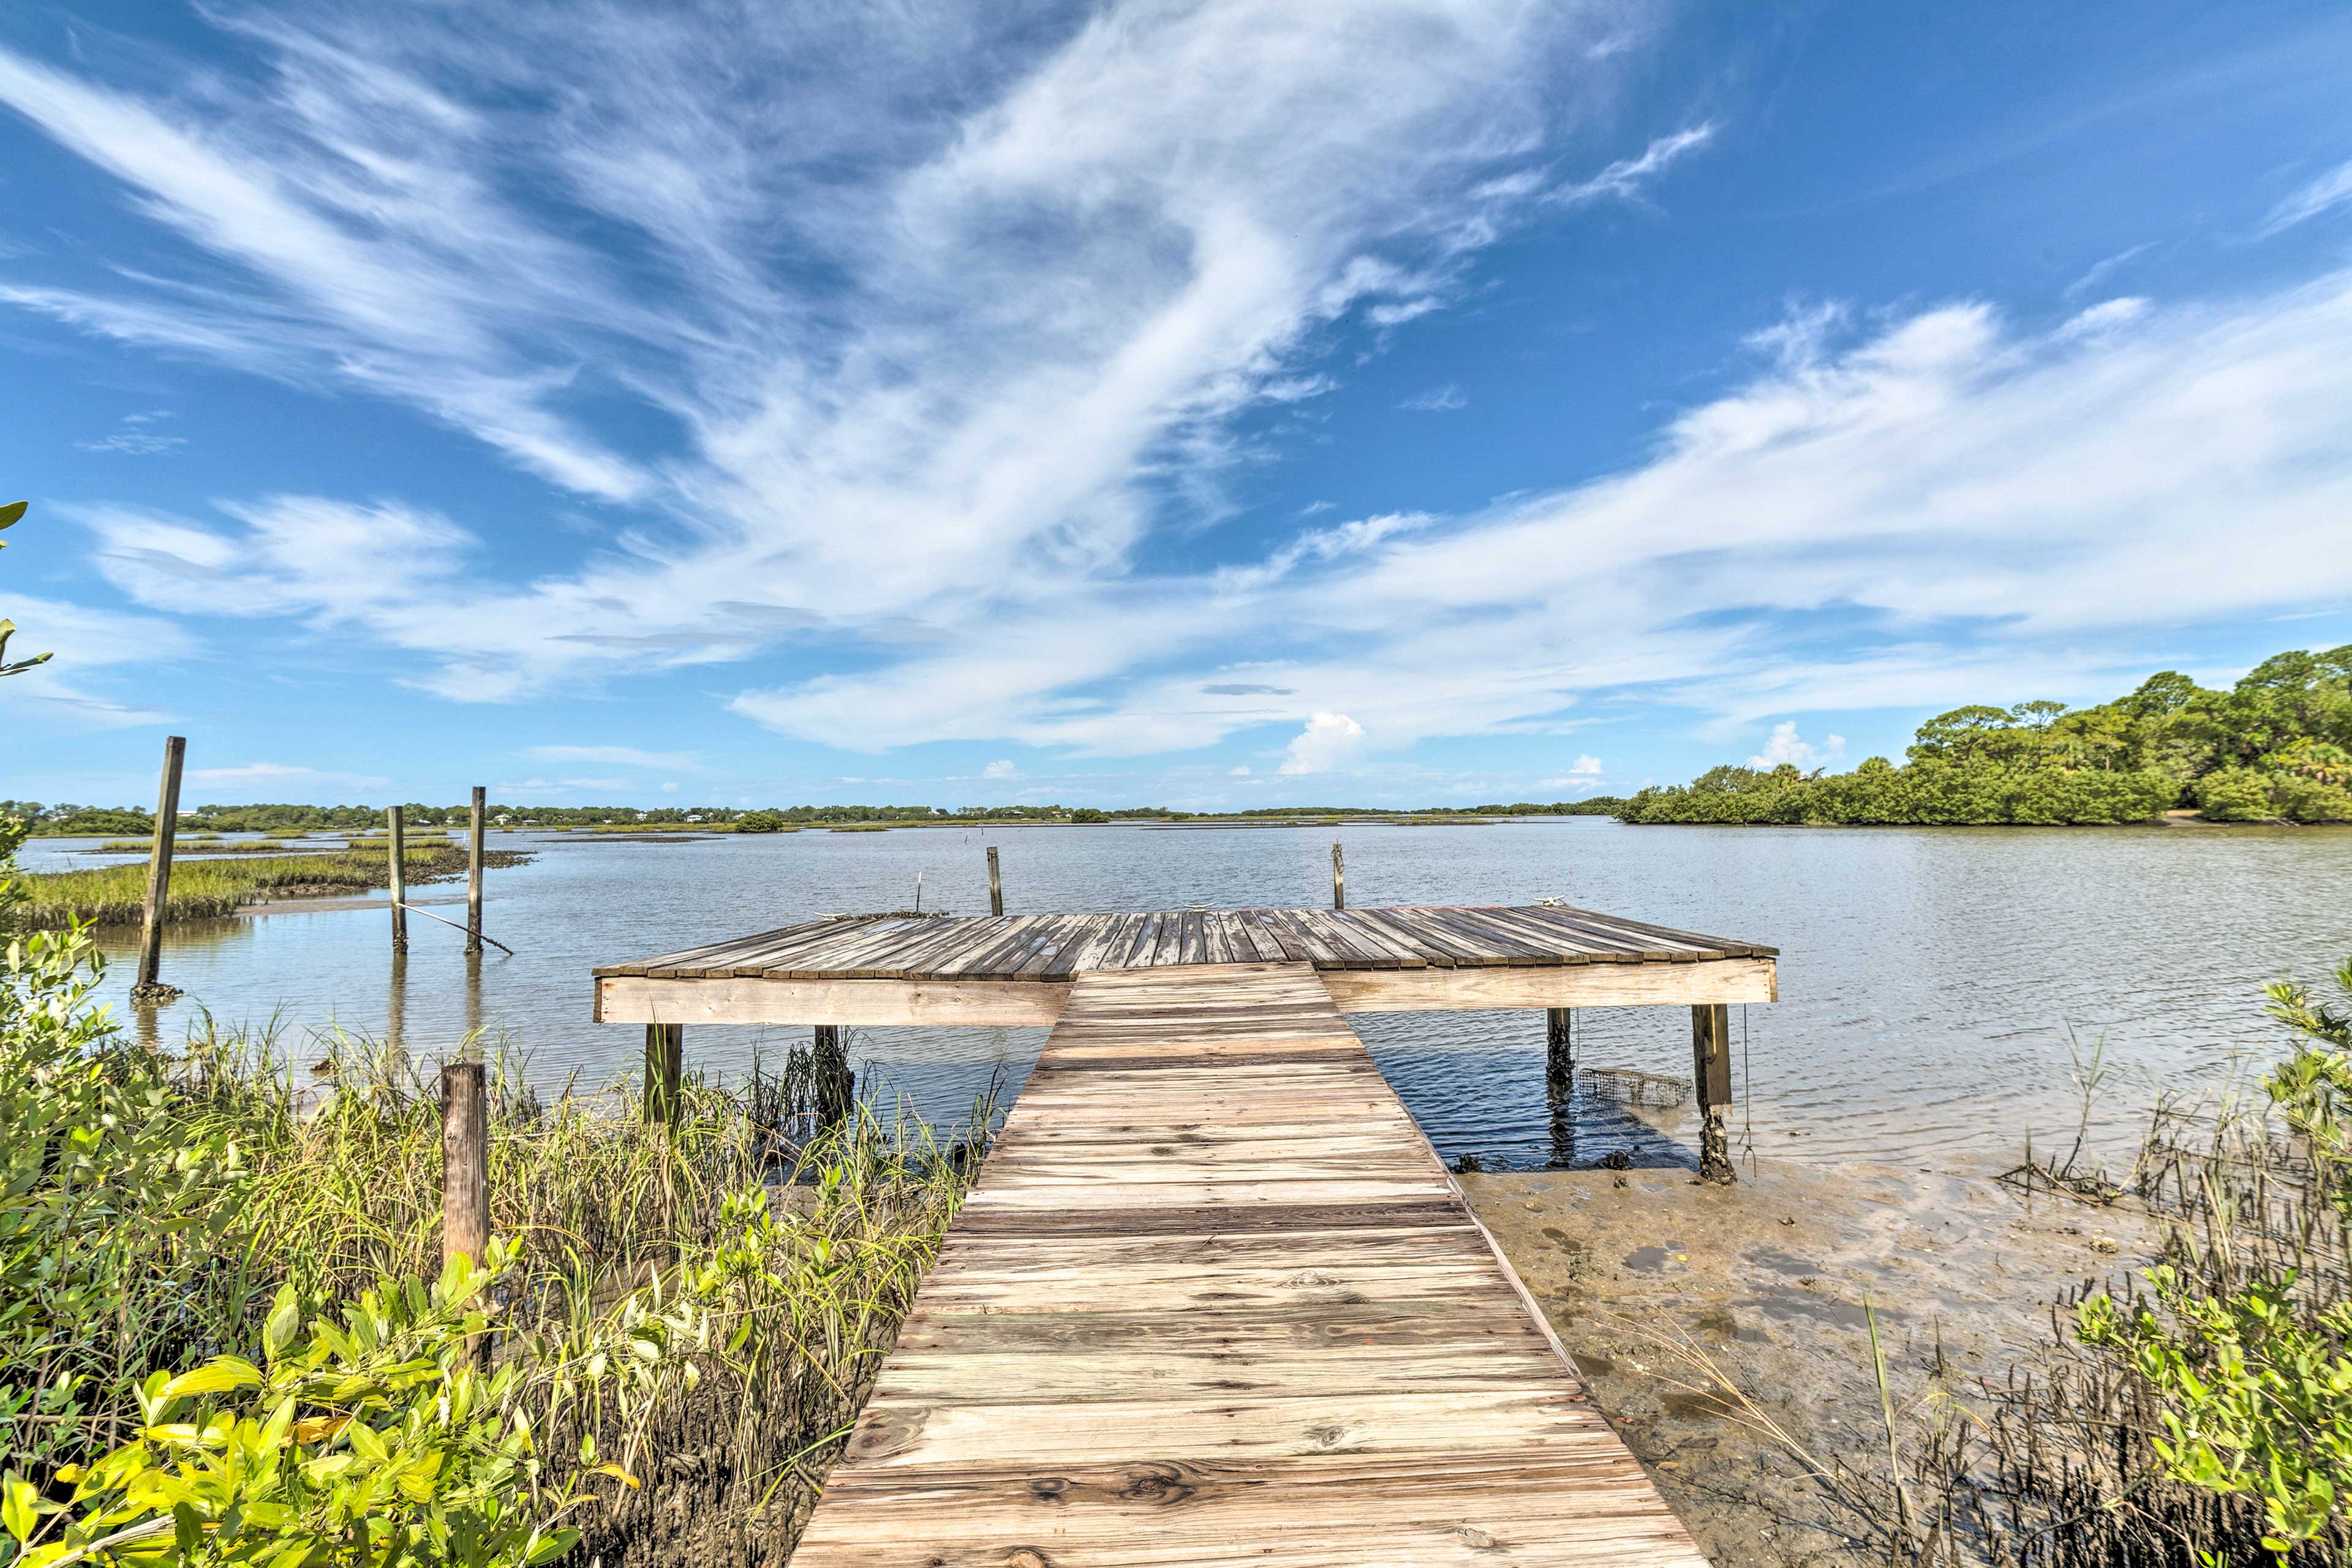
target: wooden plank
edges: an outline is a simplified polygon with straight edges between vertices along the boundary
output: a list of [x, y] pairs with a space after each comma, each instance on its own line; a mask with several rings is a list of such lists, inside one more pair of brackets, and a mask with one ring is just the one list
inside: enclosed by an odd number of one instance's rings
[[1624, 1005], [1665, 1005], [1777, 1001], [1774, 959], [1704, 960], [1685, 963], [1596, 963], [1579, 965], [1331, 972], [1324, 976], [1342, 1014]]
[[1058, 1019], [1070, 989], [1068, 983], [1009, 985], [1000, 981], [945, 980], [901, 981], [861, 979], [792, 980], [737, 977], [698, 980], [612, 975], [599, 980], [598, 1019], [610, 1023], [890, 1026], [1051, 1026]]
[[[1334, 983], [1489, 973], [1428, 967], [1316, 972], [1308, 963], [1185, 964], [1187, 921], [1160, 914], [1088, 938], [1138, 966], [1083, 973], [943, 1247], [793, 1555], [795, 1568], [1026, 1564], [1203, 1568], [1243, 1561], [1306, 1568], [1458, 1563], [1695, 1568], [1704, 1560], [1593, 1407], [1552, 1335], [1332, 1001]], [[1276, 921], [1237, 917], [1227, 927], [1230, 948], [1273, 940]], [[1196, 953], [1213, 952], [1213, 921], [1201, 921]], [[1550, 966], [1549, 978], [1619, 966]], [[1056, 987], [994, 984], [1015, 995]]]

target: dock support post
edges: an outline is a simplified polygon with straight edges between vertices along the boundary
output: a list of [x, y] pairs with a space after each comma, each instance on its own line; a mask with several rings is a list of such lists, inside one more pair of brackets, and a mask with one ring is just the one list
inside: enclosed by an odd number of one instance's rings
[[1001, 881], [998, 847], [992, 845], [987, 847], [986, 858], [991, 910], [992, 915], [1000, 916], [1004, 913]]
[[1345, 910], [1344, 863], [1341, 842], [1335, 840], [1332, 850], [1333, 907], [1336, 911]]
[[1731, 1097], [1731, 1079], [1727, 1004], [1709, 1004], [1692, 1006], [1695, 1086], [1701, 1120], [1699, 1178], [1704, 1182], [1729, 1184], [1736, 1177], [1727, 1152], [1727, 1115]]
[[1572, 1082], [1574, 1068], [1572, 1035], [1572, 1011], [1568, 1008], [1547, 1008], [1547, 1084], [1565, 1089]]
[[443, 1221], [442, 1253], [445, 1265], [461, 1253], [478, 1264], [482, 1260], [488, 1237], [488, 1125], [485, 1064], [478, 1059], [445, 1063], [441, 1070], [443, 1173]]
[[168, 904], [168, 893], [185, 745], [184, 737], [172, 736], [166, 739], [142, 921], [137, 979], [130, 996], [133, 1005], [152, 1006], [176, 997], [180, 992], [160, 982], [160, 957]]
[[386, 809], [389, 887], [391, 902], [392, 950], [395, 957], [406, 954], [408, 947], [404, 874], [404, 826], [403, 806], [394, 805]]
[[486, 788], [478, 785], [472, 788], [470, 807], [467, 938], [464, 952], [479, 954], [483, 950], [482, 929], [483, 866], [486, 798]]
[[840, 1026], [820, 1025], [814, 1026], [812, 1056], [815, 1120], [820, 1130], [833, 1127], [847, 1120], [855, 1096], [854, 1079], [849, 1069]]
[[677, 1119], [682, 1078], [682, 1025], [646, 1024], [646, 1027], [645, 1052], [644, 1116], [646, 1121], [674, 1124]]

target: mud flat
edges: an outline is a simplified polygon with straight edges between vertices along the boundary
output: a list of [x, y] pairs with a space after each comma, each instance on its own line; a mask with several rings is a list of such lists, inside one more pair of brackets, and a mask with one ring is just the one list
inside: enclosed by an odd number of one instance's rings
[[1464, 1174], [1460, 1184], [1569, 1348], [1601, 1408], [1708, 1554], [1719, 1563], [1793, 1568], [1882, 1562], [1847, 1536], [1840, 1511], [1794, 1458], [1703, 1394], [1705, 1373], [1663, 1342], [1679, 1331], [1721, 1367], [1773, 1419], [1816, 1455], [1883, 1474], [1885, 1445], [1864, 1301], [1872, 1303], [1898, 1402], [1926, 1391], [1940, 1350], [1951, 1391], [1965, 1407], [1979, 1378], [1997, 1382], [2052, 1342], [2051, 1301], [2066, 1286], [2147, 1266], [2158, 1237], [2136, 1214], [2041, 1196], [2029, 1201], [1991, 1178], [2003, 1162], [1963, 1173], [1860, 1164], [1822, 1167], [1741, 1159], [1738, 1186], [1701, 1186], [1681, 1169]]

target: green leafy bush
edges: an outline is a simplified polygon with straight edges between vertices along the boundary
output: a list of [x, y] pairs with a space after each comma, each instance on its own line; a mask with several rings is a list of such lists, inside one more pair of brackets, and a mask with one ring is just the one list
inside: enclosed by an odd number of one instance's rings
[[[730, 1096], [689, 1081], [671, 1123], [648, 1122], [627, 1098], [568, 1096], [549, 1108], [502, 1069], [491, 1092], [492, 1248], [480, 1266], [439, 1267], [439, 1108], [404, 1058], [356, 1054], [334, 1041], [321, 1075], [332, 1092], [301, 1089], [268, 1044], [199, 1036], [171, 1059], [122, 1040], [92, 994], [103, 971], [86, 928], [18, 937], [0, 974], [0, 1565], [530, 1563], [587, 1552], [699, 1549], [730, 1534], [746, 1561], [783, 1558], [962, 1194], [967, 1166], [866, 1114], [785, 1140], [786, 1084]], [[693, 1509], [639, 1490], [639, 1476], [692, 1476]], [[766, 1176], [798, 1173], [784, 1212], [772, 1211]], [[21, 890], [0, 879], [0, 905], [22, 907]]]
[[[2267, 1530], [2262, 1543], [2284, 1563], [2298, 1544], [2317, 1540], [2335, 1527], [2352, 1500], [2352, 1300], [2306, 1289], [2301, 1268], [2257, 1267], [2252, 1278], [2233, 1282], [2226, 1253], [2198, 1254], [2176, 1243], [2179, 1261], [2158, 1266], [2144, 1276], [2151, 1296], [2123, 1304], [2106, 1293], [2089, 1294], [2076, 1307], [2079, 1341], [2122, 1358], [2158, 1399], [2161, 1433], [2149, 1441], [2165, 1472], [2179, 1482], [2259, 1503]], [[2272, 1013], [2304, 1037], [2293, 1057], [2263, 1079], [2263, 1087], [2295, 1137], [2318, 1193], [2343, 1226], [2352, 1222], [2352, 1015], [2313, 1000], [2305, 987], [2282, 984], [2269, 987]], [[2335, 976], [2346, 994], [2352, 996], [2352, 962]]]
[[794, 830], [781, 814], [768, 810], [758, 810], [747, 814], [735, 821], [734, 827], [738, 833], [761, 834]]

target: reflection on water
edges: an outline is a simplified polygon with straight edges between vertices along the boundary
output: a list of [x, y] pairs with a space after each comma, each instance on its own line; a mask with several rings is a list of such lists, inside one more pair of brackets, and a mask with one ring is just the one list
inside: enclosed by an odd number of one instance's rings
[[[921, 876], [928, 906], [986, 910], [986, 845], [1001, 847], [1008, 911], [1323, 903], [1329, 896], [1329, 843], [1345, 841], [1351, 903], [1512, 903], [1546, 897], [1782, 948], [1780, 1004], [1734, 1012], [1735, 1066], [1757, 1146], [1798, 1160], [2000, 1152], [2071, 1124], [2069, 1032], [2123, 1069], [2101, 1127], [2118, 1139], [2157, 1086], [2215, 1081], [2241, 1054], [2274, 1051], [2281, 1037], [2261, 1014], [2260, 984], [2283, 975], [2318, 981], [2352, 950], [2352, 832], [2327, 829], [1836, 830], [1636, 828], [1587, 817], [1464, 827], [1162, 831], [1124, 826], [793, 835], [646, 844], [502, 834], [503, 844], [539, 851], [531, 865], [490, 872], [485, 927], [519, 952], [467, 958], [458, 931], [413, 921], [407, 963], [394, 965], [383, 907], [211, 922], [171, 933], [163, 975], [188, 994], [159, 1024], [168, 1041], [205, 1008], [224, 1021], [307, 1031], [336, 1027], [391, 1039], [429, 1061], [478, 1028], [527, 1051], [540, 1080], [604, 1082], [635, 1069], [641, 1029], [589, 1023], [591, 967], [770, 928], [825, 910], [907, 907]], [[1502, 1164], [1594, 1163], [1612, 1148], [1654, 1149], [1676, 1116], [1547, 1086], [1544, 1015], [1525, 1013], [1359, 1016], [1356, 1026], [1442, 1152]], [[996, 1078], [1016, 1089], [1043, 1032], [1010, 1029], [856, 1030], [850, 1049], [862, 1072], [936, 1120], [956, 1120]], [[1671, 1009], [1584, 1009], [1577, 1015], [1578, 1065], [1677, 1074], [1689, 1064], [1688, 1016]], [[688, 1062], [723, 1076], [806, 1031], [690, 1028]], [[132, 966], [120, 963], [107, 985], [121, 1016]], [[72, 847], [36, 840], [29, 869]]]

